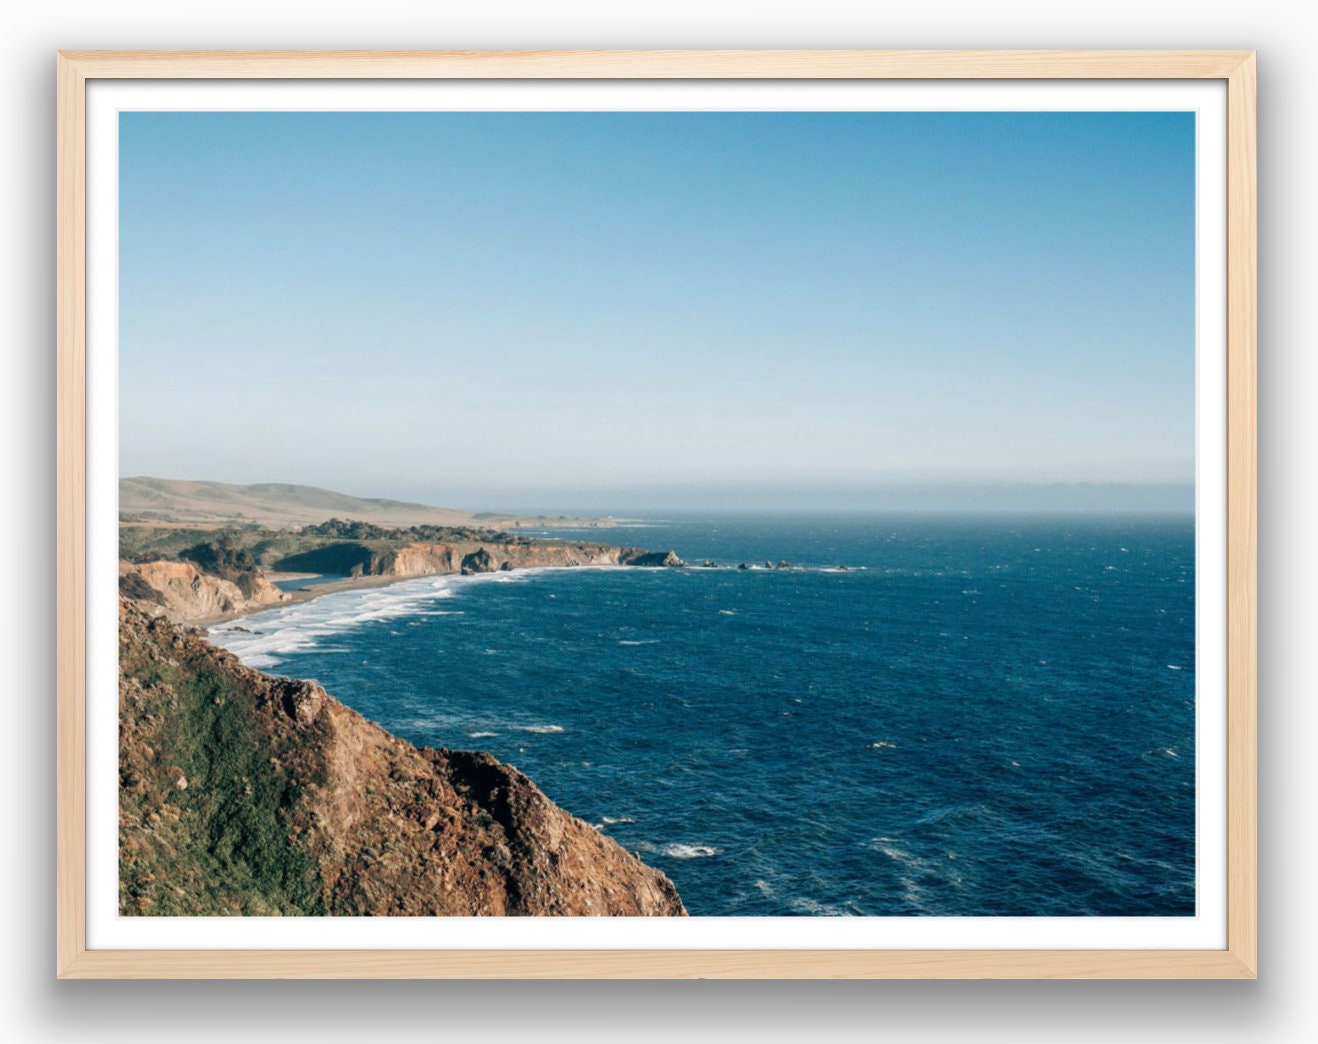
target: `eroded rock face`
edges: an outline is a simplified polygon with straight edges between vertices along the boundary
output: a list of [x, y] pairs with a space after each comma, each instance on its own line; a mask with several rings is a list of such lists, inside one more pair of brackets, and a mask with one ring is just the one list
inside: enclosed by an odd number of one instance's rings
[[277, 564], [280, 569], [358, 576], [390, 576], [399, 577], [459, 573], [466, 575], [531, 567], [564, 567], [594, 565], [682, 566], [686, 564], [673, 552], [652, 552], [591, 542], [530, 542], [509, 538], [506, 542], [494, 541], [459, 540], [449, 543], [418, 541], [380, 551], [363, 542], [340, 542], [283, 559]]
[[289, 596], [257, 572], [239, 576], [237, 582], [199, 570], [196, 565], [188, 561], [161, 560], [141, 563], [121, 562], [119, 567], [120, 589], [124, 596], [157, 605], [174, 621], [193, 622], [231, 615], [254, 608], [277, 604], [289, 600]]
[[346, 708], [314, 683], [269, 677], [129, 601], [120, 602], [120, 909], [124, 915], [685, 915], [682, 903], [668, 878], [550, 801], [528, 778], [484, 753], [415, 748]]
[[459, 557], [455, 548], [451, 545], [433, 544], [414, 544], [400, 549], [385, 556], [381, 564], [381, 575], [398, 576], [416, 576], [453, 573], [459, 571]]

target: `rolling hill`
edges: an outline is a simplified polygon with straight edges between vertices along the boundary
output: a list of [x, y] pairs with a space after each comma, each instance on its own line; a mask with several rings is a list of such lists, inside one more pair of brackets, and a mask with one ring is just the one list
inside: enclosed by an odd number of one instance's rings
[[475, 513], [389, 499], [358, 497], [311, 486], [277, 483], [238, 485], [219, 482], [166, 479], [140, 476], [119, 479], [119, 515], [121, 522], [229, 526], [257, 523], [268, 528], [287, 528], [323, 522], [331, 518], [351, 519], [382, 526], [407, 527], [418, 525], [504, 527], [521, 524], [552, 525], [568, 520], [519, 516], [487, 512]]

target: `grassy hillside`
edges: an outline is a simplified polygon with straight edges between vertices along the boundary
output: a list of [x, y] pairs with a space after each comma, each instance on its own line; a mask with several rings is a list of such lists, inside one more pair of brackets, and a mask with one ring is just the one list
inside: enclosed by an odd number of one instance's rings
[[364, 498], [310, 486], [290, 484], [262, 484], [238, 485], [218, 482], [166, 479], [140, 476], [119, 479], [119, 516], [124, 522], [238, 526], [250, 524], [278, 529], [322, 522], [331, 517], [349, 517], [382, 526], [405, 527], [421, 525], [498, 527], [523, 523], [546, 525], [570, 520], [558, 518], [519, 516], [488, 512], [473, 512], [381, 498]]
[[295, 843], [313, 826], [301, 797], [309, 786], [323, 786], [328, 777], [323, 748], [311, 742], [290, 746], [262, 710], [271, 693], [259, 693], [201, 647], [174, 641], [163, 623], [152, 624], [136, 619], [128, 621], [121, 636], [121, 686], [120, 899], [122, 912], [153, 915], [270, 915], [326, 912], [315, 857]]

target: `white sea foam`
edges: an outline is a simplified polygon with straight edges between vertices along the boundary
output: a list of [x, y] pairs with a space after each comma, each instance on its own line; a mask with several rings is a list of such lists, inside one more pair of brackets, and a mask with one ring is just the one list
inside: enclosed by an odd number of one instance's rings
[[911, 865], [914, 861], [910, 854], [893, 843], [893, 839], [884, 837], [872, 839], [868, 847], [894, 861], [906, 865]]
[[659, 850], [661, 854], [678, 859], [688, 859], [712, 857], [718, 854], [719, 850], [713, 846], [678, 843], [669, 843], [662, 846]]
[[637, 821], [634, 818], [626, 816], [618, 817], [602, 816], [603, 823], [607, 825], [628, 824], [633, 824]]
[[564, 727], [556, 724], [547, 724], [545, 725], [532, 725], [519, 727], [521, 731], [537, 734], [556, 734], [565, 732]]
[[[287, 655], [321, 647], [323, 639], [377, 621], [424, 613], [435, 600], [452, 596], [452, 587], [459, 577], [423, 577], [382, 588], [373, 588], [327, 594], [313, 600], [273, 609], [236, 621], [211, 627], [209, 633], [212, 642], [234, 653], [245, 663], [254, 667], [270, 667]], [[259, 628], [246, 626], [259, 623]]]
[[209, 628], [210, 641], [234, 653], [246, 665], [267, 670], [288, 656], [309, 650], [330, 651], [321, 644], [325, 638], [380, 621], [406, 616], [416, 618], [464, 615], [461, 609], [439, 608], [443, 601], [454, 597], [471, 584], [527, 581], [569, 568], [574, 570], [616, 568], [608, 566], [536, 567], [501, 573], [417, 577], [385, 586], [327, 593], [311, 600], [275, 608]]
[[838, 917], [847, 916], [849, 912], [840, 908], [820, 902], [812, 898], [806, 897], [795, 897], [790, 900], [790, 905], [795, 912], [811, 916], [830, 917]]
[[661, 644], [660, 640], [620, 640], [618, 644], [622, 646], [642, 646], [656, 644]]
[[497, 733], [492, 731], [474, 731], [468, 733], [469, 738], [485, 738], [497, 736]]
[[736, 610], [721, 609], [717, 611], [721, 615], [732, 616], [736, 615]]

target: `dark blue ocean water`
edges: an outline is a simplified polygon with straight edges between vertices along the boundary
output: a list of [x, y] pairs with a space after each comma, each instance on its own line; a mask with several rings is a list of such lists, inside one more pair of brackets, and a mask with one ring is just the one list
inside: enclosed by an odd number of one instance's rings
[[318, 681], [350, 706], [415, 744], [486, 749], [529, 774], [553, 799], [671, 875], [692, 915], [1192, 915], [1195, 911], [1194, 530], [1191, 518], [684, 518], [609, 532], [608, 539], [729, 565], [786, 560], [796, 569], [580, 569], [423, 579], [329, 596], [213, 628], [213, 638], [261, 669]]

